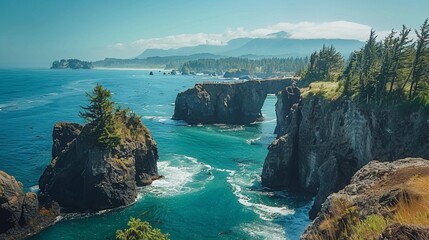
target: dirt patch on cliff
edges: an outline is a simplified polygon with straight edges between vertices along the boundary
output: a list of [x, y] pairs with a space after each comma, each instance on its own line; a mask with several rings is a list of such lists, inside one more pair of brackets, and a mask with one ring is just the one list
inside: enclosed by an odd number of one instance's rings
[[428, 177], [429, 179], [429, 167], [405, 167], [407, 168], [400, 169], [395, 172], [395, 173], [390, 175], [385, 179], [381, 181], [377, 184], [375, 184], [373, 188], [374, 190], [382, 188], [383, 189], [395, 187], [405, 184], [411, 180], [420, 177], [420, 178], [424, 177]]

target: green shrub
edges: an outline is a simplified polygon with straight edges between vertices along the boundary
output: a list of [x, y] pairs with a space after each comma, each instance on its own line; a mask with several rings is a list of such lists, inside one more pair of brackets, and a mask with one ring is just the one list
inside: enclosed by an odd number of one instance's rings
[[139, 219], [133, 218], [132, 217], [128, 223], [129, 228], [122, 230], [118, 230], [116, 233], [116, 239], [119, 240], [168, 240], [169, 235], [161, 233], [159, 229], [153, 228], [152, 227], [147, 221], [143, 222]]

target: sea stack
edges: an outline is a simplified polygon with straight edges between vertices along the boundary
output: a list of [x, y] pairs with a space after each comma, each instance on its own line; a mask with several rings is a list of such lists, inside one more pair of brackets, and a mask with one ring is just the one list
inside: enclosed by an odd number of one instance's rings
[[89, 129], [78, 124], [61, 122], [56, 124], [53, 131], [53, 151], [51, 164], [45, 170], [39, 181], [41, 195], [50, 197], [59, 203], [62, 207], [75, 211], [97, 210], [108, 209], [128, 205], [134, 202], [137, 196], [136, 187], [150, 184], [155, 179], [159, 178], [157, 169], [158, 151], [157, 146], [148, 129], [141, 124], [141, 133], [137, 139], [127, 135], [120, 145], [112, 149], [103, 149], [94, 144], [91, 139]]
[[[95, 211], [129, 205], [134, 202], [137, 196], [136, 187], [150, 184], [154, 180], [160, 178], [157, 167], [158, 153], [157, 145], [149, 131], [143, 124], [140, 118], [128, 110], [108, 108], [104, 110], [103, 119], [92, 118], [92, 121], [83, 126], [78, 124], [61, 122], [56, 124], [53, 129], [53, 136], [52, 159], [51, 163], [45, 170], [39, 180], [40, 196], [58, 202], [61, 207], [68, 211], [78, 212]], [[97, 85], [94, 91], [98, 96], [110, 96], [110, 92]], [[99, 106], [103, 104], [96, 104], [85, 109], [91, 109], [95, 106]], [[93, 116], [94, 111], [84, 116]], [[106, 99], [107, 105], [113, 103]], [[100, 124], [101, 120], [106, 121]]]

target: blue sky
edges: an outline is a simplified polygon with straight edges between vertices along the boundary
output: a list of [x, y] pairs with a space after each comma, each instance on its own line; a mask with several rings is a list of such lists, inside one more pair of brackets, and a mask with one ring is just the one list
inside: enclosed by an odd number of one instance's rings
[[257, 37], [280, 30], [291, 32], [293, 38], [305, 38], [328, 37], [365, 39], [370, 28], [376, 29], [381, 35], [393, 28], [399, 29], [402, 24], [412, 28], [418, 28], [429, 15], [429, 0], [328, 0], [324, 1], [296, 0], [218, 0], [214, 1], [204, 0], [188, 0], [180, 1], [174, 0], [75, 0], [71, 1], [45, 0], [0, 0], [0, 67], [47, 67], [53, 60], [63, 58], [77, 58], [87, 60], [95, 60], [107, 57], [116, 57], [127, 58], [137, 56], [145, 49], [155, 47], [166, 48], [195, 45], [203, 43], [214, 44], [223, 44], [234, 37]]

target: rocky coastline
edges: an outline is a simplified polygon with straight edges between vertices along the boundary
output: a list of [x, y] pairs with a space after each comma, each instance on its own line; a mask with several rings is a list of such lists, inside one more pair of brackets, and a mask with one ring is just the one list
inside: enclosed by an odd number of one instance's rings
[[39, 200], [36, 193], [30, 192], [24, 193], [22, 183], [17, 181], [15, 178], [0, 170], [0, 239], [10, 240], [15, 239], [23, 239], [38, 233], [44, 229], [54, 224], [60, 213], [59, 205], [56, 202], [43, 200]]
[[320, 213], [300, 238], [304, 240], [324, 239], [328, 240], [343, 239], [429, 239], [429, 231], [427, 215], [429, 197], [426, 184], [429, 177], [429, 161], [421, 158], [407, 158], [391, 162], [372, 161], [359, 170], [352, 178], [349, 184], [338, 192], [330, 195], [323, 204]]
[[278, 101], [276, 105], [277, 123], [277, 137], [270, 146], [264, 165], [261, 177], [263, 186], [273, 189], [293, 189], [315, 197], [315, 201], [309, 216], [314, 219], [321, 208], [322, 204], [331, 193], [336, 192], [349, 184], [352, 177], [359, 169], [372, 160], [391, 161], [412, 156], [429, 158], [429, 113], [421, 107], [403, 109], [399, 106], [393, 106], [385, 109], [371, 108], [365, 108], [349, 100], [329, 100], [319, 94], [308, 94], [297, 88], [292, 86], [283, 90], [278, 96]]

